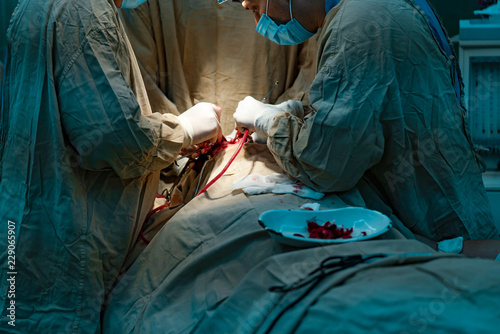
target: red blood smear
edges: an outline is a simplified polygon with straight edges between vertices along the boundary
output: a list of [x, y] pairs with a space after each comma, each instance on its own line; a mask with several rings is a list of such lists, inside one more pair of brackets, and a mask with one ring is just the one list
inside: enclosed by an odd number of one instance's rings
[[235, 144], [242, 140], [243, 134], [238, 133], [238, 134], [232, 141], [228, 141], [224, 136], [217, 142], [213, 144], [208, 140], [199, 144], [197, 144], [198, 148], [196, 152], [192, 154], [192, 157], [195, 158], [201, 155], [211, 154], [213, 157], [217, 156], [220, 152], [224, 150], [231, 144]]
[[319, 239], [340, 239], [338, 238], [345, 239], [352, 238], [353, 228], [349, 228], [339, 227], [334, 223], [328, 222], [321, 226], [314, 221], [308, 221], [308, 232], [310, 233], [309, 237]]
[[295, 236], [304, 238], [304, 236], [300, 234], [296, 233], [292, 235]]

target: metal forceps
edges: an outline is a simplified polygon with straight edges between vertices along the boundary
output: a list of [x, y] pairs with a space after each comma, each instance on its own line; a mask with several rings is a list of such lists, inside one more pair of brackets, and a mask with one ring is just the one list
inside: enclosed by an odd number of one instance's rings
[[275, 81], [275, 82], [271, 89], [268, 93], [261, 101], [263, 103], [265, 103], [267, 99], [270, 95], [274, 89], [279, 83], [279, 81]]

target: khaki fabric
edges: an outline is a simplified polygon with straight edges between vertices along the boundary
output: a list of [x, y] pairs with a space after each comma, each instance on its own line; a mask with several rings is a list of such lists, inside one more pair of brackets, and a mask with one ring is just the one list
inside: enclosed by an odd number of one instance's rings
[[[209, 187], [206, 193], [199, 196], [190, 206], [195, 206], [197, 214], [189, 213], [189, 220], [205, 220], [203, 212], [216, 210], [218, 215], [211, 224], [224, 219], [235, 214], [230, 211], [241, 205], [242, 199], [235, 194], [242, 194], [242, 190], [231, 191], [232, 183], [241, 177], [256, 173], [263, 175], [283, 172], [277, 164], [265, 144], [248, 143], [243, 146], [241, 151], [227, 170], [213, 185]], [[199, 171], [201, 167], [190, 169], [177, 185], [170, 206], [151, 215], [144, 227], [144, 236], [150, 242], [160, 231], [162, 227], [170, 221], [179, 210], [195, 197], [195, 189], [199, 182], [198, 192], [211, 180], [215, 178], [227, 164], [239, 146], [235, 144], [230, 146], [208, 163], [204, 174], [200, 176]], [[244, 202], [254, 210], [259, 213], [278, 208], [290, 208], [297, 209], [303, 204], [313, 202], [313, 200], [301, 198], [293, 195], [268, 195], [249, 196]], [[323, 199], [317, 202], [321, 204], [321, 209], [330, 209], [348, 206], [366, 206], [366, 205], [357, 188], [347, 192], [335, 194], [330, 194]], [[380, 238], [400, 238], [415, 239], [414, 235], [400, 222], [398, 218], [389, 211], [385, 210], [385, 214], [389, 216], [395, 228]], [[127, 270], [147, 246], [143, 240], [138, 239], [132, 251], [128, 255], [122, 270]], [[186, 213], [178, 213], [183, 217]], [[238, 201], [233, 204], [229, 204], [233, 201]], [[229, 203], [226, 207], [225, 201]]]
[[[166, 223], [124, 275], [110, 295], [103, 317], [103, 333], [165, 332], [170, 333], [263, 333], [270, 328], [276, 333], [305, 333], [328, 332], [332, 328], [353, 333], [380, 327], [380, 333], [394, 333], [425, 324], [434, 331], [467, 333], [476, 331], [490, 333], [497, 331], [498, 309], [496, 305], [500, 291], [494, 279], [498, 274], [500, 265], [491, 260], [467, 259], [460, 255], [439, 254], [425, 245], [414, 240], [406, 240], [394, 229], [374, 240], [305, 249], [291, 247], [275, 242], [258, 223], [258, 217], [262, 212], [272, 209], [295, 209], [308, 200], [291, 195], [270, 194], [247, 196], [240, 191], [229, 192], [229, 181], [254, 172], [277, 171], [271, 156], [258, 144], [247, 145], [240, 160], [207, 193], [193, 199]], [[269, 291], [270, 287], [294, 283], [308, 276], [327, 257], [375, 253], [391, 254], [395, 256], [364, 265], [360, 265], [329, 275], [317, 287], [312, 285], [284, 294]], [[339, 195], [328, 195], [320, 201], [323, 209], [344, 207], [348, 201], [359, 202], [359, 194], [351, 192]], [[280, 312], [304, 294], [304, 299], [281, 317]], [[428, 311], [430, 306], [433, 318], [426, 317], [420, 310]], [[471, 270], [479, 275], [470, 275]]]
[[259, 100], [265, 97], [276, 80], [279, 84], [266, 101], [272, 103], [292, 98], [303, 99], [308, 88], [314, 77], [316, 42], [315, 37], [300, 46], [278, 46], [257, 33], [252, 13], [243, 9], [240, 3], [226, 2], [222, 7], [215, 1], [177, 0], [150, 0], [135, 9], [121, 9], [120, 13], [140, 65], [152, 106], [155, 111], [179, 114], [193, 106], [195, 100], [215, 103], [223, 108], [221, 121], [225, 135], [229, 134], [234, 128], [233, 114], [239, 102], [249, 95]]
[[468, 115], [457, 99], [452, 80], [452, 59], [447, 58], [434, 38], [426, 16], [412, 0], [343, 0], [328, 13], [319, 40], [317, 73], [309, 91], [312, 112], [302, 119], [282, 113], [276, 117], [269, 131], [268, 145], [279, 165], [290, 175], [318, 191], [336, 192], [349, 190], [363, 182], [364, 196], [367, 203], [379, 203], [390, 209], [414, 233], [438, 241], [459, 236], [469, 239], [486, 239], [500, 237], [494, 225], [490, 207], [482, 181], [480, 164], [469, 134]]
[[[131, 264], [107, 300], [103, 324], [103, 333], [127, 333], [137, 331], [152, 333], [168, 328], [171, 333], [188, 333], [194, 329], [196, 324], [228, 297], [250, 269], [273, 255], [285, 252], [294, 252], [299, 249], [277, 243], [258, 223], [260, 213], [274, 209], [299, 209], [301, 205], [313, 201], [290, 194], [266, 194], [247, 196], [240, 190], [231, 191], [231, 185], [238, 178], [255, 173], [266, 175], [281, 171], [265, 144], [247, 143], [234, 161], [220, 179], [203, 194], [191, 200], [180, 209], [165, 210], [152, 215], [150, 224], [157, 227], [146, 230], [146, 236], [152, 240], [147, 246], [139, 240], [126, 262]], [[344, 193], [329, 194], [317, 202], [322, 210], [364, 205], [363, 199], [356, 189]], [[210, 172], [210, 180], [224, 168], [238, 146], [233, 145], [215, 159], [215, 163]], [[399, 231], [393, 228], [376, 239], [378, 240], [406, 239]]]

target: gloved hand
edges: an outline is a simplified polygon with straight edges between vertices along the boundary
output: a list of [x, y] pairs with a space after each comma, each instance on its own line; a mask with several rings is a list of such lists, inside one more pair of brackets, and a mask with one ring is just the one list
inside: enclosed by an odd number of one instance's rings
[[235, 129], [229, 134], [224, 136], [227, 141], [234, 141], [234, 138], [235, 140], [237, 133], [238, 135], [238, 130], [236, 129]]
[[255, 132], [251, 134], [251, 137], [254, 143], [262, 144], [266, 144], [267, 142], [267, 138], [265, 137], [260, 136], [257, 132]]
[[298, 101], [290, 100], [281, 103], [277, 105], [265, 104], [249, 96], [247, 96], [244, 100], [240, 101], [233, 116], [235, 120], [238, 129], [241, 133], [246, 129], [248, 129], [250, 133], [255, 132], [262, 137], [268, 138], [268, 130], [273, 119], [279, 112], [287, 112], [298, 117], [303, 118], [303, 112], [302, 103]]
[[183, 113], [178, 118], [182, 125], [184, 130], [184, 140], [183, 147], [187, 147], [194, 144], [198, 144], [207, 140], [212, 142], [216, 142], [218, 138], [222, 136], [222, 130], [220, 126], [220, 122], [221, 108], [213, 104], [205, 102], [202, 102], [197, 104]]
[[[260, 136], [255, 132], [250, 135], [254, 143], [265, 144], [267, 143], [267, 138]], [[239, 132], [240, 133], [237, 129], [234, 129], [229, 135], [225, 135], [225, 139], [229, 141], [234, 141], [234, 140]]]

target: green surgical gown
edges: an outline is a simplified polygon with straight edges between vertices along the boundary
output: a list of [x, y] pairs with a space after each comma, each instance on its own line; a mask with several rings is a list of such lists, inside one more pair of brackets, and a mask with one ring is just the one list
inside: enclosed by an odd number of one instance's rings
[[447, 57], [435, 39], [425, 13], [411, 0], [344, 0], [327, 14], [318, 43], [317, 73], [309, 92], [312, 111], [303, 120], [285, 113], [276, 117], [269, 131], [268, 145], [278, 163], [286, 172], [314, 189], [325, 192], [340, 192], [358, 187], [368, 206], [378, 201], [391, 208], [396, 215], [412, 232], [437, 241], [458, 236], [468, 239], [498, 238], [498, 233], [494, 225], [489, 204], [482, 181], [478, 157], [470, 138], [467, 112], [457, 99], [453, 84], [452, 58]]
[[[169, 165], [178, 154], [183, 142], [184, 132], [176, 117], [170, 114], [152, 113], [138, 66], [112, 0], [21, 0], [13, 15], [8, 32], [8, 56], [5, 69], [0, 145], [0, 257], [1, 261], [0, 304], [2, 315], [1, 328], [7, 328], [9, 332], [32, 333], [94, 333], [100, 330], [100, 311], [106, 295], [112, 289], [127, 252], [136, 241], [140, 227], [153, 204], [158, 184], [159, 170]], [[6, 324], [7, 307], [15, 301], [15, 327]], [[8, 263], [9, 257], [7, 240], [15, 240], [15, 263]], [[15, 296], [8, 297], [12, 286], [6, 279], [15, 277]]]

